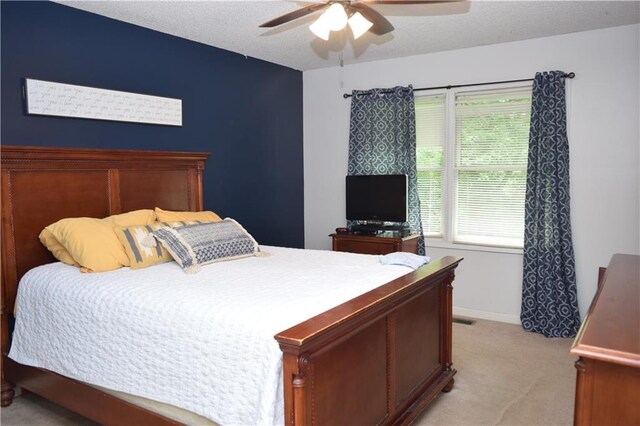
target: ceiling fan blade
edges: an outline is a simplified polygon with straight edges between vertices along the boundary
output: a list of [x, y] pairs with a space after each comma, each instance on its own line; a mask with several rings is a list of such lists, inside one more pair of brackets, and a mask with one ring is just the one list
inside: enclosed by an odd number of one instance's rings
[[314, 12], [327, 6], [327, 3], [319, 3], [304, 7], [283, 15], [260, 25], [261, 28], [268, 28], [277, 26], [285, 23], [299, 18]]
[[382, 35], [390, 32], [394, 30], [393, 25], [382, 15], [378, 12], [372, 8], [363, 3], [353, 3], [349, 6], [354, 10], [360, 12], [363, 16], [373, 24], [369, 31], [377, 35]]
[[464, 0], [359, 0], [365, 3], [372, 4], [398, 5], [407, 4], [430, 4], [441, 3], [458, 2]]

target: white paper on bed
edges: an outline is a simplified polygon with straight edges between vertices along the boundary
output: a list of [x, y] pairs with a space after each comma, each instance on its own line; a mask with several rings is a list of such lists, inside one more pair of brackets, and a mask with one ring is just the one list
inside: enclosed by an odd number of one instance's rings
[[174, 405], [224, 424], [283, 424], [282, 354], [273, 336], [277, 333], [382, 284], [407, 273], [407, 267], [380, 265], [377, 256], [321, 251], [264, 247], [260, 248], [273, 256], [260, 258], [255, 257], [208, 265], [197, 275], [187, 275], [173, 262], [133, 271], [128, 268], [102, 273], [84, 274], [74, 267], [58, 263], [40, 266], [28, 272], [21, 280], [17, 302], [17, 318], [9, 357], [20, 363], [42, 368], [92, 384]]

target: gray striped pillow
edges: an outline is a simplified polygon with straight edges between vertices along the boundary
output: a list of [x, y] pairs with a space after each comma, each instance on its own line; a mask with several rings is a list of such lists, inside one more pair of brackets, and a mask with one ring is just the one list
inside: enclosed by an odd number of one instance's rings
[[227, 218], [219, 222], [213, 222], [183, 226], [174, 228], [165, 227], [153, 232], [154, 237], [157, 238], [178, 264], [188, 273], [195, 273], [200, 270], [201, 266], [220, 261], [242, 258], [256, 255], [259, 251], [258, 243], [241, 225], [231, 218]]

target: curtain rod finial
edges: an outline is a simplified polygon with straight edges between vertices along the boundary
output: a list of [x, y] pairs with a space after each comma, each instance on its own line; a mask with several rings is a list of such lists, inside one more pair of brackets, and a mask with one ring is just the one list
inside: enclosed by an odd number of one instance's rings
[[575, 77], [575, 73], [574, 72], [570, 72], [564, 75], [566, 76], [566, 77], [570, 79], [573, 79]]

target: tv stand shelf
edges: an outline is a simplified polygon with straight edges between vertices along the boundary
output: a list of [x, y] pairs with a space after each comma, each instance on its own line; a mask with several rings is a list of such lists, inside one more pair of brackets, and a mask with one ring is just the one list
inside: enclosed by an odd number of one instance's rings
[[388, 254], [393, 252], [402, 251], [406, 252], [417, 253], [418, 235], [414, 235], [402, 238], [398, 238], [377, 236], [360, 235], [356, 234], [334, 234], [329, 235], [332, 237], [332, 247], [333, 251], [337, 251], [367, 254]]

